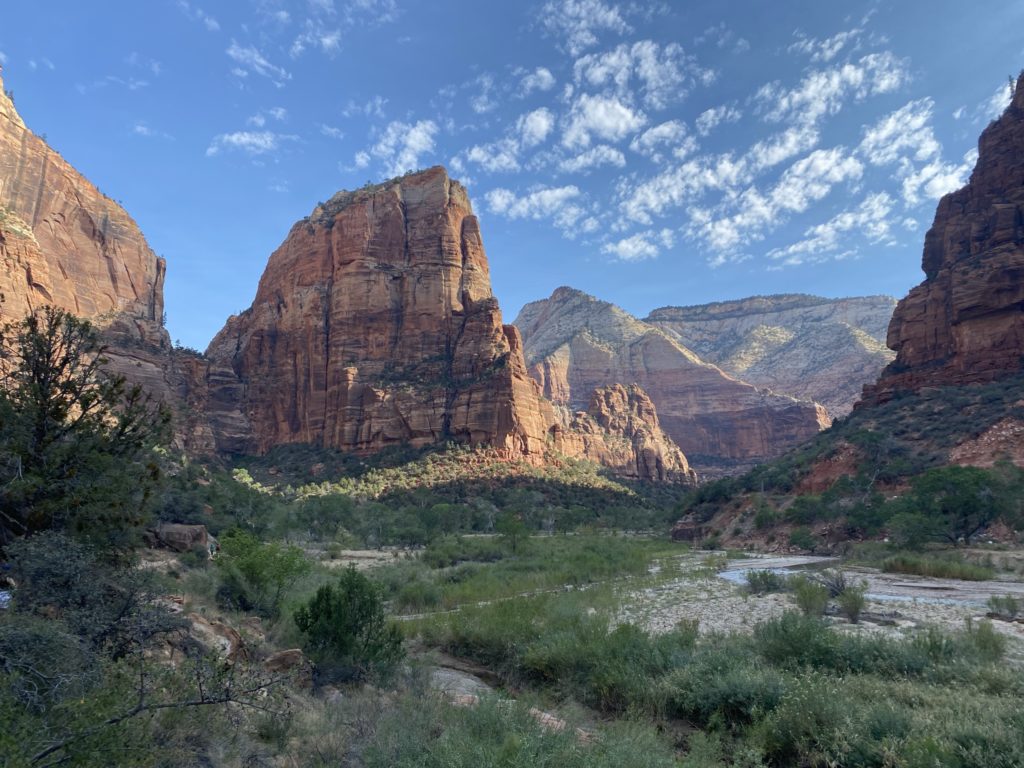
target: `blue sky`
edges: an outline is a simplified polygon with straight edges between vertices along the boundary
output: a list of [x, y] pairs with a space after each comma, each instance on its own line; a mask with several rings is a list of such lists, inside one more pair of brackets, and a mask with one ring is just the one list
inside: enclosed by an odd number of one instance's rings
[[979, 132], [1008, 100], [1007, 77], [1024, 68], [1024, 2], [971, 3], [949, 0], [874, 2], [614, 2], [610, 0], [545, 0], [501, 3], [433, 0], [162, 0], [93, 2], [13, 0], [5, 5], [0, 42], [5, 81], [27, 123], [138, 220], [155, 251], [169, 260], [166, 296], [171, 337], [203, 349], [228, 315], [249, 306], [268, 256], [295, 222], [336, 191], [440, 162], [468, 186], [481, 221], [496, 294], [509, 321], [523, 304], [568, 283], [641, 315], [660, 305], [701, 303], [762, 293], [805, 292], [834, 296], [886, 293], [900, 296], [921, 279], [919, 251], [938, 196], [967, 180]]

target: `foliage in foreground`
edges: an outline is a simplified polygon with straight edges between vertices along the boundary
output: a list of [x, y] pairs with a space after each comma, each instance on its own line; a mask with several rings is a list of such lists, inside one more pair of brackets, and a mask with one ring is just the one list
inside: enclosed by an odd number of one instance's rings
[[685, 625], [665, 635], [651, 635], [631, 625], [616, 625], [606, 612], [587, 610], [594, 602], [575, 596], [543, 597], [495, 604], [420, 623], [415, 630], [427, 643], [501, 670], [508, 680], [611, 713], [630, 713], [661, 721], [681, 718], [702, 728], [706, 735], [690, 739], [688, 760], [694, 765], [847, 766], [1011, 766], [1024, 761], [1024, 717], [1018, 704], [1024, 689], [1022, 674], [999, 664], [1006, 642], [989, 623], [974, 624], [952, 635], [934, 629], [906, 639], [834, 632], [821, 618], [791, 613], [759, 625], [752, 636], [730, 635], [698, 639], [693, 627]]
[[87, 322], [56, 308], [46, 307], [17, 323], [9, 323], [0, 330], [0, 487], [0, 544], [35, 532], [52, 529], [71, 531], [108, 550], [129, 550], [145, 518], [145, 507], [160, 473], [152, 449], [165, 438], [169, 416], [165, 409], [153, 405], [139, 386], [128, 386], [123, 377], [108, 373], [98, 332]]

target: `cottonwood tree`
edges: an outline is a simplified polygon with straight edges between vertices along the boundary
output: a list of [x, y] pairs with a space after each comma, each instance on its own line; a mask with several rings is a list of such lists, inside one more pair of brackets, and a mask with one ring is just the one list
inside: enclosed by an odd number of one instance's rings
[[61, 309], [46, 307], [19, 321], [0, 328], [0, 543], [46, 529], [70, 530], [114, 550], [128, 545], [143, 520], [145, 504], [160, 474], [152, 449], [166, 438], [169, 421], [168, 410], [153, 403], [139, 386], [129, 386], [123, 377], [109, 373], [98, 331], [89, 323]]

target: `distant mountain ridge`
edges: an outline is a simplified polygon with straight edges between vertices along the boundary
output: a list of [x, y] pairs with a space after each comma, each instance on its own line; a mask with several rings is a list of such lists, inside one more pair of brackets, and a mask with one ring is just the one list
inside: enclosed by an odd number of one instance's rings
[[704, 359], [743, 381], [778, 392], [822, 403], [833, 417], [847, 415], [860, 395], [863, 386], [874, 381], [879, 373], [896, 355], [884, 345], [896, 299], [886, 296], [875, 296], [832, 299], [803, 294], [781, 294], [700, 305], [656, 308], [644, 321], [661, 329]]
[[553, 403], [580, 409], [595, 387], [610, 383], [637, 384], [645, 390], [657, 408], [662, 427], [700, 471], [715, 471], [731, 464], [749, 464], [771, 457], [814, 435], [830, 422], [826, 410], [817, 404], [761, 389], [736, 379], [701, 358], [666, 331], [633, 316], [616, 306], [569, 287], [557, 288], [549, 298], [525, 305], [514, 323], [522, 332], [527, 369]]

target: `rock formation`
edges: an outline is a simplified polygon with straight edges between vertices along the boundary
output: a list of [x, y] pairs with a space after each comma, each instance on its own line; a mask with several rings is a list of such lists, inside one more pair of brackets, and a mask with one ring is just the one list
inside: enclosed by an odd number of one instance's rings
[[771, 457], [808, 438], [829, 424], [829, 417], [822, 406], [757, 388], [735, 379], [701, 359], [662, 330], [634, 318], [617, 307], [570, 288], [558, 288], [549, 299], [526, 305], [515, 322], [523, 334], [528, 370], [550, 400], [575, 410], [586, 407], [594, 389], [611, 383], [638, 384], [656, 405], [663, 428], [700, 471], [719, 465], [751, 463]]
[[821, 403], [833, 417], [847, 415], [860, 395], [864, 383], [874, 383], [883, 367], [895, 356], [885, 345], [886, 332], [896, 300], [883, 296], [831, 299], [805, 295], [775, 295], [687, 307], [666, 307], [653, 311], [644, 321], [661, 329], [686, 348], [740, 380], [784, 394]]
[[989, 125], [980, 137], [978, 161], [967, 186], [940, 199], [932, 226], [925, 237], [922, 267], [926, 277], [896, 307], [888, 333], [888, 345], [897, 352], [895, 360], [883, 372], [876, 385], [865, 388], [865, 404], [890, 400], [898, 391], [917, 390], [924, 386], [965, 384], [992, 381], [1024, 368], [1024, 152], [1024, 73], [1017, 82], [1012, 102], [1000, 118]]
[[520, 343], [516, 329], [503, 326], [497, 301], [491, 292], [488, 267], [477, 222], [464, 189], [439, 167], [377, 186], [337, 195], [294, 226], [283, 244], [271, 256], [251, 309], [231, 318], [207, 349], [211, 363], [231, 368], [243, 385], [238, 393], [253, 430], [249, 448], [260, 453], [283, 443], [307, 443], [365, 454], [398, 444], [422, 446], [446, 440], [492, 445], [512, 457], [540, 458], [544, 452], [549, 420], [542, 403], [516, 355]]
[[18, 265], [16, 272], [5, 276], [14, 286], [0, 310], [2, 318], [20, 317], [33, 307], [48, 303], [87, 318], [109, 318], [115, 316], [133, 324], [138, 338], [150, 343], [162, 343], [163, 287], [165, 263], [152, 252], [136, 224], [118, 204], [106, 197], [24, 124], [0, 83], [0, 219], [31, 236], [38, 248], [39, 259]]
[[112, 368], [174, 408], [179, 446], [191, 452], [261, 453], [279, 444], [300, 442], [367, 454], [392, 445], [423, 446], [449, 440], [494, 447], [506, 456], [541, 463], [550, 452], [600, 461], [635, 479], [692, 482], [694, 477], [679, 449], [661, 432], [652, 405], [640, 391], [605, 393], [593, 415], [558, 413], [526, 372], [518, 329], [502, 325], [477, 222], [464, 189], [438, 168], [354, 192], [340, 192], [295, 226], [282, 246], [272, 255], [252, 308], [229, 321], [211, 344], [207, 358], [172, 348], [162, 323], [164, 262], [155, 256], [134, 221], [26, 127], [7, 95], [0, 94], [0, 322], [17, 319], [47, 303], [93, 321], [103, 332]]
[[614, 384], [596, 389], [592, 394], [587, 411], [573, 414], [566, 408], [557, 409], [563, 415], [562, 422], [554, 431], [554, 446], [557, 451], [570, 456], [587, 458], [611, 469], [618, 475], [640, 480], [689, 484], [696, 484], [697, 476], [680, 449], [661, 429], [655, 407], [646, 393], [636, 385]]

